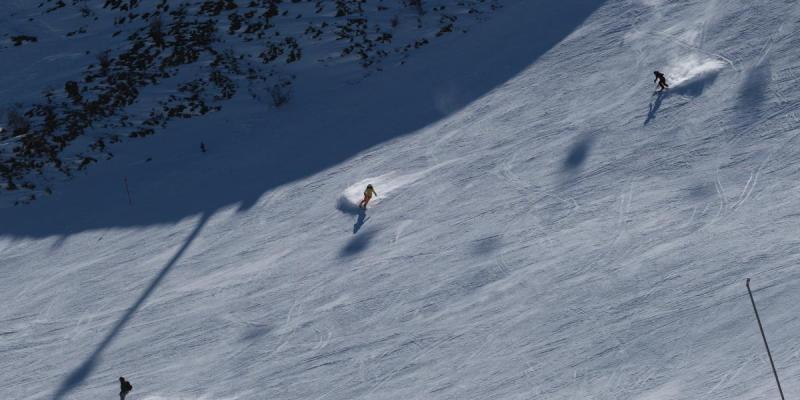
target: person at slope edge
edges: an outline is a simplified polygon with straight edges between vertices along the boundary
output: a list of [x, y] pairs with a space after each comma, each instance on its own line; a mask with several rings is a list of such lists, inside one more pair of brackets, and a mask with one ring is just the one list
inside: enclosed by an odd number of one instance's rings
[[133, 388], [132, 384], [123, 377], [119, 377], [120, 387], [120, 391], [119, 395], [121, 400], [125, 400], [125, 398], [130, 392]]
[[663, 73], [662, 73], [658, 71], [654, 71], [655, 78], [654, 82], [658, 82], [659, 89], [658, 92], [668, 89], [669, 85], [666, 83], [666, 79]]
[[368, 184], [364, 192], [364, 197], [360, 203], [358, 208], [365, 209], [366, 209], [368, 203], [371, 199], [373, 195], [377, 196], [377, 192], [376, 192], [371, 184]]

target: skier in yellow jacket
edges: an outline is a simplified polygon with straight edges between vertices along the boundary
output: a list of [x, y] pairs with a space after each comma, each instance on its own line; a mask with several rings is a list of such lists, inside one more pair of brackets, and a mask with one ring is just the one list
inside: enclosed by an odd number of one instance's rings
[[371, 199], [373, 195], [378, 196], [377, 192], [376, 192], [371, 184], [368, 184], [364, 192], [364, 196], [363, 200], [359, 203], [359, 208], [364, 209], [366, 209], [368, 203]]

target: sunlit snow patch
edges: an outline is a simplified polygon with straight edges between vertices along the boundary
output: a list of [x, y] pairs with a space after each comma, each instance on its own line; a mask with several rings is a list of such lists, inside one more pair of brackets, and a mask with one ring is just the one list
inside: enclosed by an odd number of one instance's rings
[[671, 88], [683, 85], [687, 85], [697, 81], [702, 80], [719, 73], [724, 68], [726, 64], [720, 60], [708, 59], [701, 59], [697, 57], [689, 57], [669, 66], [666, 71], [667, 78]]
[[377, 195], [371, 199], [370, 205], [374, 205], [387, 198], [394, 192], [422, 178], [431, 172], [456, 160], [451, 160], [418, 172], [407, 174], [400, 174], [396, 171], [392, 171], [385, 174], [374, 177], [367, 178], [351, 185], [342, 191], [337, 203], [337, 207], [340, 211], [348, 213], [358, 213], [358, 205], [363, 198], [363, 194], [368, 184], [372, 184]]
[[393, 192], [402, 187], [414, 182], [429, 172], [426, 170], [419, 172], [405, 175], [401, 175], [394, 171], [375, 177], [368, 178], [360, 181], [346, 188], [342, 193], [342, 197], [355, 205], [359, 203], [363, 197], [363, 193], [368, 184], [372, 184], [377, 194], [370, 202], [371, 205], [379, 203], [383, 199], [387, 197]]

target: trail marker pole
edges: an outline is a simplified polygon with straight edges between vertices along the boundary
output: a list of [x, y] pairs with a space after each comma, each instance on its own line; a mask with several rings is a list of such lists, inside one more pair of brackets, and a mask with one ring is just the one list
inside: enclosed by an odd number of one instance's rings
[[782, 400], [785, 400], [777, 373], [764, 331], [758, 312], [756, 306], [750, 286], [750, 278], [747, 278], [746, 285], [757, 320], [759, 327], [766, 349], [779, 392]]
[[127, 177], [124, 178], [124, 183], [125, 187], [129, 202], [129, 205], [132, 205], [132, 201], [129, 189]]

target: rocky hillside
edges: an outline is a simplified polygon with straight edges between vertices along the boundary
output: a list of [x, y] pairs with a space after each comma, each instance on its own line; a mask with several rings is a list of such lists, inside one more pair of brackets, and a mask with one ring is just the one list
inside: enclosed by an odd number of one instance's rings
[[[327, 0], [198, 0], [181, 2], [128, 0], [108, 0], [103, 4], [82, 0], [46, 0], [36, 7], [19, 5], [7, 18], [3, 58], [37, 63], [47, 59], [49, 48], [71, 49], [71, 67], [48, 76], [28, 75], [24, 96], [2, 99], [5, 128], [0, 134], [0, 193], [15, 191], [14, 200], [26, 202], [52, 190], [54, 183], [102, 160], [114, 157], [114, 145], [127, 139], [143, 137], [163, 131], [173, 119], [194, 118], [219, 110], [238, 94], [264, 104], [265, 109], [277, 109], [292, 100], [292, 84], [322, 69], [338, 68], [350, 72], [347, 78], [356, 81], [387, 68], [400, 66], [419, 49], [444, 36], [465, 32], [473, 25], [486, 19], [501, 5], [499, 0]], [[43, 28], [48, 38], [40, 39]]]

